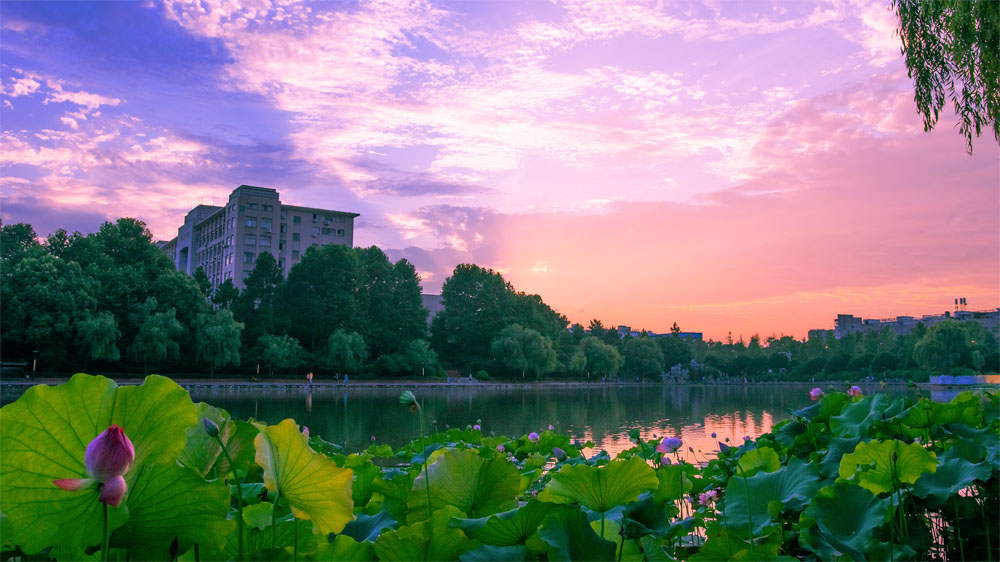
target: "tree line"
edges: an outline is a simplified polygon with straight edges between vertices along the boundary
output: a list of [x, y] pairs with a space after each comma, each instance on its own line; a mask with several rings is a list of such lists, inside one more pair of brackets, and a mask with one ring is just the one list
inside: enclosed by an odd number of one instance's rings
[[997, 371], [999, 360], [995, 336], [976, 322], [947, 321], [900, 336], [887, 331], [798, 341], [790, 336], [719, 342], [681, 339], [676, 322], [668, 335], [630, 337], [594, 318], [587, 326], [571, 323], [536, 295], [519, 292], [496, 271], [469, 264], [458, 265], [442, 287], [442, 309], [429, 324], [416, 269], [405, 258], [394, 263], [377, 247], [351, 248], [337, 245], [310, 247], [285, 278], [272, 254], [261, 252], [241, 292], [229, 279], [214, 290], [201, 269], [191, 276], [177, 271], [140, 220], [122, 217], [87, 235], [60, 230], [40, 241], [30, 225], [19, 223], [0, 227], [0, 306], [3, 312], [0, 349], [5, 360], [38, 358], [44, 371], [100, 370], [125, 372], [218, 373], [243, 376], [299, 375], [312, 370], [320, 376], [340, 375], [389, 377], [444, 376], [446, 369], [466, 375], [532, 380], [549, 377], [596, 381], [624, 379], [658, 380], [665, 372], [678, 381], [800, 380], [867, 377], [921, 379], [932, 373]]

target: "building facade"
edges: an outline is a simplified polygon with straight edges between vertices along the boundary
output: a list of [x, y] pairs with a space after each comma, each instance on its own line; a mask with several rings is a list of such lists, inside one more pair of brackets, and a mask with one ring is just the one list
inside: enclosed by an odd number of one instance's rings
[[230, 278], [236, 287], [242, 289], [246, 279], [254, 268], [257, 257], [266, 252], [273, 255], [285, 277], [310, 246], [334, 244], [353, 246], [354, 219], [360, 214], [333, 210], [281, 204], [277, 190], [241, 184], [231, 194], [225, 207], [200, 205], [188, 212], [176, 238], [159, 245], [172, 260], [178, 270], [193, 275], [200, 266], [204, 270], [214, 289]]
[[910, 333], [919, 323], [928, 328], [939, 322], [950, 319], [958, 321], [973, 321], [981, 324], [995, 335], [1000, 335], [1000, 308], [992, 310], [976, 311], [958, 310], [937, 315], [925, 315], [918, 319], [912, 316], [900, 316], [892, 318], [874, 319], [865, 319], [851, 315], [839, 314], [834, 322], [835, 327], [834, 332], [835, 337], [839, 339], [848, 334], [857, 333], [878, 332], [887, 329], [896, 334], [904, 335]]

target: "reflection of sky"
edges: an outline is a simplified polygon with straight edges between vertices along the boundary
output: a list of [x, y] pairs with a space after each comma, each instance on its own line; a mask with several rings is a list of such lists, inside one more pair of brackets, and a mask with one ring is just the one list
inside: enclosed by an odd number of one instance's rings
[[658, 3], [644, 0], [459, 2], [446, 0], [298, 3], [165, 0], [161, 2], [0, 2], [0, 181], [2, 222], [31, 222], [43, 236], [58, 228], [93, 232], [103, 220], [131, 213], [146, 221], [157, 239], [170, 239], [191, 206], [221, 202], [243, 183], [277, 188], [286, 203], [361, 212], [355, 241], [413, 261], [428, 293], [436, 293], [457, 263], [474, 263], [497, 268], [519, 289], [538, 294], [573, 321], [601, 320], [665, 332], [673, 322], [721, 341], [727, 335], [804, 334], [808, 328], [829, 327], [838, 312], [877, 317], [941, 312], [956, 294], [980, 310], [1000, 305], [995, 276], [1000, 248], [998, 145], [987, 135], [967, 157], [948, 107], [935, 133], [922, 132], [888, 1], [864, 0]]

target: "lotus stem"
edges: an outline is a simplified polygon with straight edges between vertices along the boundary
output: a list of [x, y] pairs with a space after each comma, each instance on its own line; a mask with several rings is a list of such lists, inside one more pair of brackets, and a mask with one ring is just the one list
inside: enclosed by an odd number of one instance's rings
[[297, 531], [298, 527], [297, 522], [293, 514], [293, 562], [297, 562]]
[[276, 541], [275, 543], [276, 527], [276, 514], [280, 497], [280, 491], [276, 492], [276, 493], [272, 509], [271, 528], [272, 526], [271, 537], [271, 547], [275, 549]]
[[418, 415], [421, 439], [421, 446], [422, 454], [424, 454], [423, 460], [423, 464], [425, 480], [425, 488], [427, 500], [427, 507], [428, 521], [430, 521], [432, 512], [429, 473], [427, 459], [426, 448], [424, 440], [423, 408], [421, 403], [417, 406], [419, 410]]
[[109, 526], [108, 521], [109, 517], [108, 512], [108, 503], [102, 503], [103, 510], [103, 531], [102, 540], [101, 561], [108, 562], [109, 558], [109, 532], [108, 528]]
[[952, 505], [955, 518], [955, 527], [960, 554], [962, 560], [965, 561], [964, 548], [960, 526], [960, 517], [958, 511], [957, 494], [952, 496]]
[[748, 530], [750, 537], [750, 551], [753, 552], [754, 538], [752, 518], [752, 511], [750, 502], [748, 480], [746, 476], [745, 471], [738, 463], [737, 468], [739, 469], [744, 481], [745, 495], [747, 503], [748, 526]]
[[243, 514], [242, 487], [240, 482], [236, 479], [235, 466], [231, 457], [225, 445], [222, 441], [220, 435], [216, 434], [215, 438], [218, 442], [229, 464], [229, 468], [233, 473], [237, 488], [237, 495], [238, 517], [237, 525], [238, 533], [238, 559], [241, 561], [245, 559], [244, 552], [244, 525]]
[[617, 558], [617, 562], [621, 562], [623, 552], [624, 548], [624, 535], [621, 531], [620, 534], [620, 538], [618, 554]]

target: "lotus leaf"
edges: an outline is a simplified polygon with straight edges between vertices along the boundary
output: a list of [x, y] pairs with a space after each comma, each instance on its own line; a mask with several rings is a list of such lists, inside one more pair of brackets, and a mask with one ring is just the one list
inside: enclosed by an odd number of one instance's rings
[[821, 559], [831, 559], [845, 555], [854, 560], [867, 560], [866, 551], [877, 547], [874, 532], [887, 520], [889, 501], [879, 499], [869, 491], [859, 486], [844, 482], [838, 482], [833, 485], [820, 489], [804, 512], [802, 518], [800, 544], [810, 549]]
[[513, 562], [535, 560], [529, 549], [523, 546], [502, 546], [482, 545], [463, 554], [458, 558], [462, 562]]
[[834, 438], [830, 440], [827, 451], [820, 462], [820, 471], [824, 477], [835, 477], [839, 475], [840, 462], [843, 456], [854, 451], [861, 440], [857, 437], [849, 438]]
[[560, 505], [532, 499], [518, 508], [486, 517], [475, 519], [456, 519], [452, 521], [451, 525], [462, 529], [471, 536], [487, 545], [502, 546], [510, 546], [524, 544], [532, 535], [536, 534], [543, 521], [552, 513], [567, 509]]
[[129, 517], [126, 524], [115, 531], [112, 537], [113, 542], [127, 547], [132, 560], [167, 560], [170, 543], [177, 537], [180, 544], [180, 552], [184, 552], [196, 542], [209, 552], [219, 551], [225, 546], [227, 535], [236, 528], [234, 522], [226, 519], [230, 503], [229, 488], [220, 481], [207, 482], [193, 470], [171, 462], [155, 464], [146, 463], [135, 470], [129, 491]]
[[124, 523], [127, 510], [142, 508], [129, 498], [135, 494], [134, 481], [145, 465], [173, 461], [184, 445], [186, 430], [197, 422], [196, 410], [186, 391], [165, 377], [149, 376], [141, 386], [119, 388], [113, 381], [104, 377], [76, 374], [67, 383], [57, 386], [37, 385], [28, 389], [18, 400], [0, 409], [0, 509], [10, 521], [16, 535], [3, 540], [18, 545], [27, 553], [36, 553], [49, 546], [68, 556], [78, 556], [85, 547], [100, 544], [102, 512], [95, 487], [77, 492], [66, 492], [52, 483], [59, 478], [85, 478], [84, 453], [89, 442], [113, 424], [120, 425], [135, 447], [135, 460], [125, 476], [129, 490], [121, 508], [112, 510], [112, 529]]
[[296, 517], [313, 521], [315, 531], [323, 533], [340, 532], [353, 517], [352, 484], [353, 472], [349, 469], [338, 468], [331, 460], [309, 448], [308, 440], [293, 420], [287, 419], [276, 426], [262, 427], [255, 441], [256, 455], [255, 460], [264, 470], [264, 481], [268, 490], [279, 493], [287, 502]]
[[[846, 406], [839, 415], [830, 417], [830, 426], [835, 435], [839, 437], [859, 437], [865, 434], [875, 423], [883, 420], [896, 414], [890, 412], [890, 400], [885, 394], [877, 394], [863, 397], [859, 400]], [[898, 409], [902, 410], [902, 401], [898, 400], [893, 403]]]
[[[520, 475], [513, 464], [503, 458], [483, 459], [475, 449], [448, 449], [443, 451], [428, 468], [432, 506], [436, 509], [448, 505], [454, 506], [464, 514], [474, 516], [486, 516], [497, 512], [512, 503], [519, 489]], [[427, 500], [426, 487], [427, 477], [422, 471], [413, 482], [413, 488], [407, 501], [408, 522], [427, 518]]]
[[376, 560], [374, 548], [372, 544], [368, 542], [358, 542], [346, 535], [341, 534], [336, 536], [331, 542], [321, 544], [311, 558], [314, 560], [363, 562]]
[[425, 561], [456, 560], [461, 554], [478, 546], [477, 542], [468, 538], [462, 531], [448, 526], [451, 518], [461, 515], [457, 508], [450, 505], [434, 511], [430, 519], [408, 526], [382, 533], [374, 547], [375, 553], [379, 560], [404, 561]]
[[570, 510], [554, 514], [546, 520], [539, 532], [539, 536], [548, 546], [548, 561], [605, 561], [614, 559], [616, 548], [615, 544], [598, 536], [591, 526], [583, 512], [575, 510]]
[[749, 451], [740, 458], [738, 475], [741, 476], [749, 477], [761, 471], [766, 472], [773, 472], [779, 469], [781, 465], [779, 457], [776, 451], [769, 447], [760, 447]]
[[730, 480], [725, 492], [724, 509], [726, 522], [732, 535], [749, 537], [748, 529], [752, 529], [753, 536], [758, 537], [762, 535], [765, 527], [774, 522], [774, 508], [771, 502], [779, 502], [783, 511], [797, 511], [807, 504], [819, 487], [819, 473], [815, 464], [808, 464], [797, 458], [792, 458], [787, 465], [772, 473], [761, 472], [749, 478], [735, 477]]
[[[222, 476], [234, 470], [245, 472], [254, 455], [254, 439], [258, 431], [256, 427], [247, 422], [231, 420], [226, 412], [204, 403], [197, 403], [198, 423], [187, 429], [185, 448], [179, 454], [178, 463], [190, 467], [204, 477], [210, 474], [214, 466]], [[210, 419], [219, 426], [219, 436], [237, 467], [230, 467], [226, 455], [222, 454], [222, 447], [217, 439], [209, 435], [204, 429], [203, 419]]]
[[376, 541], [382, 532], [386, 529], [395, 529], [397, 526], [397, 521], [389, 514], [384, 510], [374, 515], [359, 514], [356, 519], [348, 523], [341, 534], [349, 536], [359, 542], [367, 541], [372, 542]]
[[912, 484], [926, 472], [935, 472], [937, 465], [935, 454], [914, 443], [906, 444], [897, 440], [875, 441], [858, 444], [854, 452], [843, 456], [840, 465], [840, 478], [852, 479], [860, 466], [859, 485], [875, 494], [887, 493], [896, 490], [895, 482]]
[[917, 497], [925, 498], [931, 496], [942, 502], [977, 481], [989, 481], [992, 472], [991, 467], [985, 462], [974, 464], [962, 458], [941, 458], [935, 472], [919, 478], [914, 485], [913, 492]]
[[568, 503], [577, 502], [594, 511], [605, 512], [613, 507], [626, 504], [637, 499], [642, 492], [651, 491], [659, 486], [660, 482], [654, 470], [640, 457], [633, 457], [627, 460], [618, 460], [610, 462], [607, 466], [598, 468], [584, 465], [564, 465], [560, 471], [552, 475], [552, 479], [539, 495], [539, 500], [560, 503]]
[[661, 502], [673, 501], [682, 497], [683, 495], [691, 490], [693, 484], [691, 480], [688, 476], [683, 465], [669, 465], [662, 466], [655, 471], [658, 481], [658, 485], [654, 493], [657, 500]]

